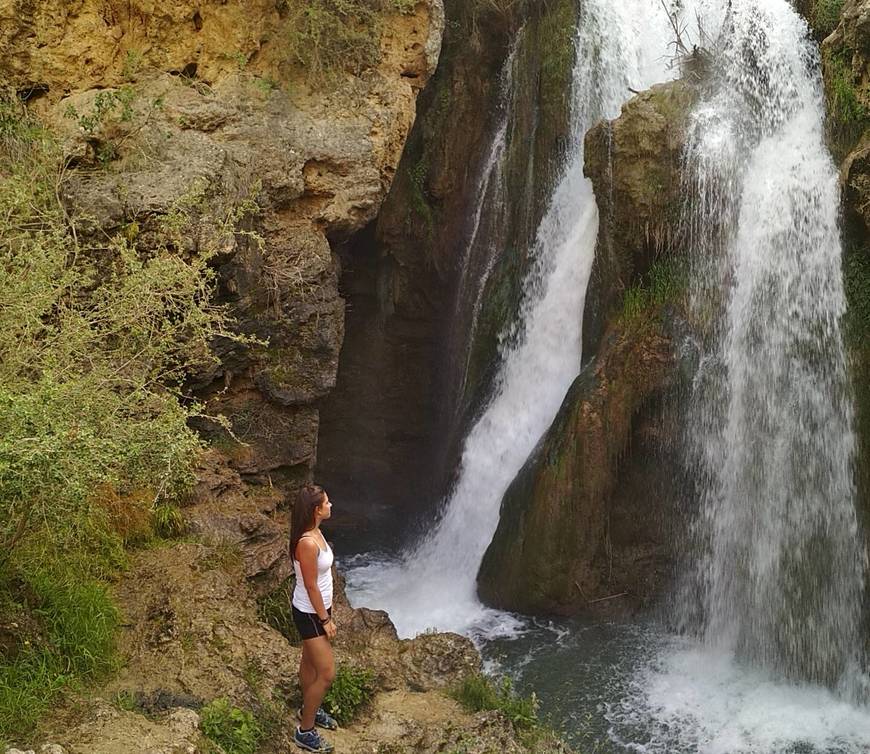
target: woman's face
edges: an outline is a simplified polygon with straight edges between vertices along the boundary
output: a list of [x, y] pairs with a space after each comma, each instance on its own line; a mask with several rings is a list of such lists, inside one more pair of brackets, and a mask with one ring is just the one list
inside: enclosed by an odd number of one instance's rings
[[324, 492], [324, 497], [320, 505], [316, 509], [316, 515], [321, 520], [329, 519], [331, 516], [331, 509], [332, 505], [327, 494]]

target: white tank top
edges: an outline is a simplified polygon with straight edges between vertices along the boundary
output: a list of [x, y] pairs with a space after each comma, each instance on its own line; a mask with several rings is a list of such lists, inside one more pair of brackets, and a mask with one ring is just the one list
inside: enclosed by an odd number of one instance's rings
[[[324, 608], [328, 609], [332, 606], [333, 596], [333, 582], [331, 569], [334, 559], [333, 553], [327, 542], [325, 551], [318, 548], [317, 565], [317, 584], [323, 600]], [[296, 582], [291, 604], [302, 612], [314, 614], [316, 611], [310, 600], [303, 580], [300, 563], [294, 558], [293, 562]]]

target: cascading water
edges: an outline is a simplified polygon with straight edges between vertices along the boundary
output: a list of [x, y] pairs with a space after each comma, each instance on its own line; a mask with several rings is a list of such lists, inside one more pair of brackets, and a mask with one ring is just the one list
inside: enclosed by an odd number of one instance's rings
[[675, 640], [636, 676], [631, 692], [608, 712], [613, 740], [649, 753], [694, 752], [721, 754], [808, 752], [865, 752], [870, 746], [870, 715], [856, 703], [865, 695], [858, 654], [865, 559], [856, 516], [853, 483], [854, 438], [845, 360], [839, 324], [845, 305], [841, 278], [837, 174], [823, 142], [823, 103], [817, 55], [804, 23], [786, 0], [702, 0], [696, 9], [705, 29], [719, 31], [713, 50], [713, 82], [694, 113], [686, 159], [691, 195], [690, 246], [695, 256], [693, 317], [707, 326], [692, 397], [689, 449], [702, 501], [696, 533], [701, 552], [693, 598], [683, 608], [700, 641]]
[[500, 503], [504, 492], [555, 415], [580, 366], [583, 300], [596, 242], [598, 215], [590, 182], [583, 175], [583, 135], [601, 117], [614, 117], [631, 91], [668, 78], [666, 55], [669, 24], [658, 0], [629, 0], [616, 4], [606, 0], [583, 2], [576, 42], [579, 51], [574, 69], [572, 99], [572, 138], [561, 177], [536, 235], [531, 270], [525, 283], [519, 323], [504, 341], [502, 366], [486, 408], [465, 439], [458, 477], [433, 531], [394, 564], [371, 561], [348, 571], [348, 585], [352, 602], [387, 609], [401, 634], [409, 636], [431, 627], [488, 636], [511, 631], [514, 625], [504, 614], [485, 609], [477, 600], [475, 582], [480, 563], [497, 525]]
[[[725, 18], [717, 61], [722, 68], [714, 90], [695, 114], [687, 166], [713, 194], [719, 222], [708, 216], [703, 224], [721, 238], [698, 232], [698, 252], [710, 258], [717, 242], [725, 255], [721, 265], [704, 264], [701, 290], [726, 290], [710, 353], [704, 362], [708, 373], [699, 383], [694, 441], [703, 487], [701, 528], [707, 552], [701, 565], [706, 642], [733, 650], [739, 657], [786, 677], [835, 685], [854, 664], [863, 589], [864, 556], [859, 541], [852, 476], [855, 439], [839, 320], [845, 306], [840, 267], [837, 174], [822, 140], [823, 105], [816, 54], [807, 37], [805, 25], [785, 0], [735, 0]], [[707, 296], [696, 298], [696, 312], [711, 307]]]
[[[559, 635], [526, 625], [523, 637], [501, 642], [492, 638], [516, 628], [510, 616], [484, 609], [475, 598], [474, 583], [480, 559], [495, 529], [501, 496], [554, 414], [580, 363], [580, 316], [598, 220], [590, 185], [582, 177], [582, 133], [599, 117], [613, 117], [629, 92], [665, 78], [674, 34], [659, 0], [586, 0], [577, 36], [579, 54], [574, 77], [574, 138], [563, 175], [537, 234], [533, 269], [526, 282], [520, 323], [505, 341], [502, 366], [489, 402], [464, 443], [459, 476], [433, 532], [397, 562], [371, 562], [351, 570], [348, 582], [353, 603], [387, 608], [404, 636], [432, 626], [488, 637], [496, 653], [515, 656], [515, 669], [541, 692], [549, 710], [566, 722], [578, 742], [602, 752], [657, 754], [862, 754], [870, 749], [870, 712], [860, 704], [859, 623], [865, 560], [854, 509], [852, 420], [839, 324], [844, 305], [840, 274], [836, 174], [821, 137], [823, 115], [817, 56], [803, 23], [786, 0], [684, 0], [672, 3], [683, 22], [698, 19], [706, 33], [695, 41], [710, 48], [713, 74], [694, 113], [686, 158], [690, 239], [695, 266], [693, 318], [704, 334], [692, 401], [691, 461], [701, 496], [697, 527], [700, 561], [684, 636], [664, 636], [658, 628], [574, 624]], [[487, 173], [486, 186], [497, 185], [497, 176]]]

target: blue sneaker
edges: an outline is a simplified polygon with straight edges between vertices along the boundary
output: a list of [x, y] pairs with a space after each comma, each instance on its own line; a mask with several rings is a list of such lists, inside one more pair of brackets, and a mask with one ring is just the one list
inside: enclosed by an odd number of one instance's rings
[[334, 747], [320, 736], [318, 732], [314, 729], [304, 732], [297, 726], [294, 736], [294, 742], [298, 747], [307, 751], [328, 754], [334, 751]]
[[[318, 727], [330, 730], [337, 730], [339, 726], [335, 719], [321, 707], [316, 710], [314, 722], [317, 727]], [[302, 709], [300, 708], [297, 713], [297, 717], [301, 720], [302, 714]]]

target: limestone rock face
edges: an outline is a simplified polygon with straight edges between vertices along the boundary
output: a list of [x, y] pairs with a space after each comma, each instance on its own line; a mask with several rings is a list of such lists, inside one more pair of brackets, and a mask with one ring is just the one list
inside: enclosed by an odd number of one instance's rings
[[[413, 506], [416, 513], [435, 503], [433, 491], [443, 490], [468, 422], [483, 399], [499, 363], [499, 337], [517, 311], [531, 243], [559, 171], [570, 130], [570, 86], [575, 55], [573, 33], [579, 5], [573, 0], [507, 4], [446, 0], [449, 21], [438, 71], [420, 99], [420, 111], [392, 186], [370, 235], [347, 254], [346, 289], [351, 307], [337, 388], [323, 403], [320, 476], [339, 499], [353, 501], [354, 527], [370, 524], [372, 539], [382, 536], [396, 512]], [[498, 176], [484, 189], [484, 176], [495, 136], [502, 128], [506, 134]], [[372, 546], [388, 546], [389, 540], [380, 540]]]
[[98, 699], [89, 704], [83, 720], [75, 727], [55, 738], [63, 741], [63, 745], [55, 743], [43, 744], [39, 750], [40, 754], [124, 754], [135, 751], [145, 754], [205, 754], [212, 749], [203, 738], [199, 730], [199, 714], [192, 709], [175, 708], [151, 719], [136, 713], [120, 710], [104, 701]]
[[[498, 529], [485, 555], [478, 577], [478, 590], [485, 603], [523, 612], [571, 614], [598, 605], [605, 609], [641, 604], [660, 584], [667, 559], [667, 521], [669, 494], [668, 480], [644, 468], [643, 452], [649, 452], [645, 411], [660, 420], [654, 408], [675, 384], [677, 355], [674, 338], [657, 325], [641, 326], [616, 323], [606, 333], [598, 355], [573, 383], [553, 424], [504, 496]], [[629, 599], [614, 603], [593, 601], [626, 592]]]
[[0, 3], [0, 71], [61, 136], [74, 172], [67, 184], [67, 200], [84, 229], [94, 236], [121, 232], [146, 255], [161, 224], [180, 212], [195, 219], [179, 242], [181, 252], [194, 254], [206, 248], [217, 254], [219, 300], [229, 306], [248, 342], [227, 339], [214, 345], [220, 363], [193, 386], [208, 403], [208, 414], [224, 413], [231, 422], [232, 436], [205, 420], [198, 429], [226, 446], [237, 470], [250, 480], [292, 488], [310, 476], [316, 456], [319, 417], [317, 403], [333, 389], [344, 335], [344, 302], [338, 292], [338, 264], [330, 244], [340, 244], [374, 219], [390, 186], [416, 112], [416, 98], [437, 64], [444, 21], [442, 0], [422, 0], [408, 13], [384, 14], [380, 63], [358, 76], [339, 72], [329, 85], [312, 86], [288, 50], [289, 18], [286, 3], [228, 0], [163, 4], [149, 2], [28, 2]]
[[683, 81], [653, 87], [628, 102], [616, 120], [599, 124], [586, 135], [586, 173], [593, 182], [601, 217], [596, 255], [584, 315], [584, 355], [589, 361], [567, 394], [559, 414], [504, 496], [498, 528], [484, 558], [478, 577], [478, 590], [484, 602], [509, 609], [535, 613], [573, 613], [589, 610], [611, 612], [634, 608], [653, 599], [667, 577], [678, 494], [679, 435], [669, 407], [681, 380], [680, 355], [687, 327], [681, 316], [679, 300], [646, 304], [640, 313], [625, 313], [622, 303], [627, 288], [644, 289], [651, 266], [674, 249], [681, 208], [681, 155], [695, 90]]
[[636, 277], [645, 273], [657, 256], [669, 248], [678, 229], [682, 199], [681, 158], [686, 135], [687, 119], [697, 95], [696, 88], [681, 80], [655, 86], [626, 102], [618, 119], [599, 123], [586, 134], [584, 171], [593, 183], [600, 214], [600, 233], [586, 297], [583, 333], [583, 354], [594, 354], [606, 322], [618, 305], [624, 291]]

